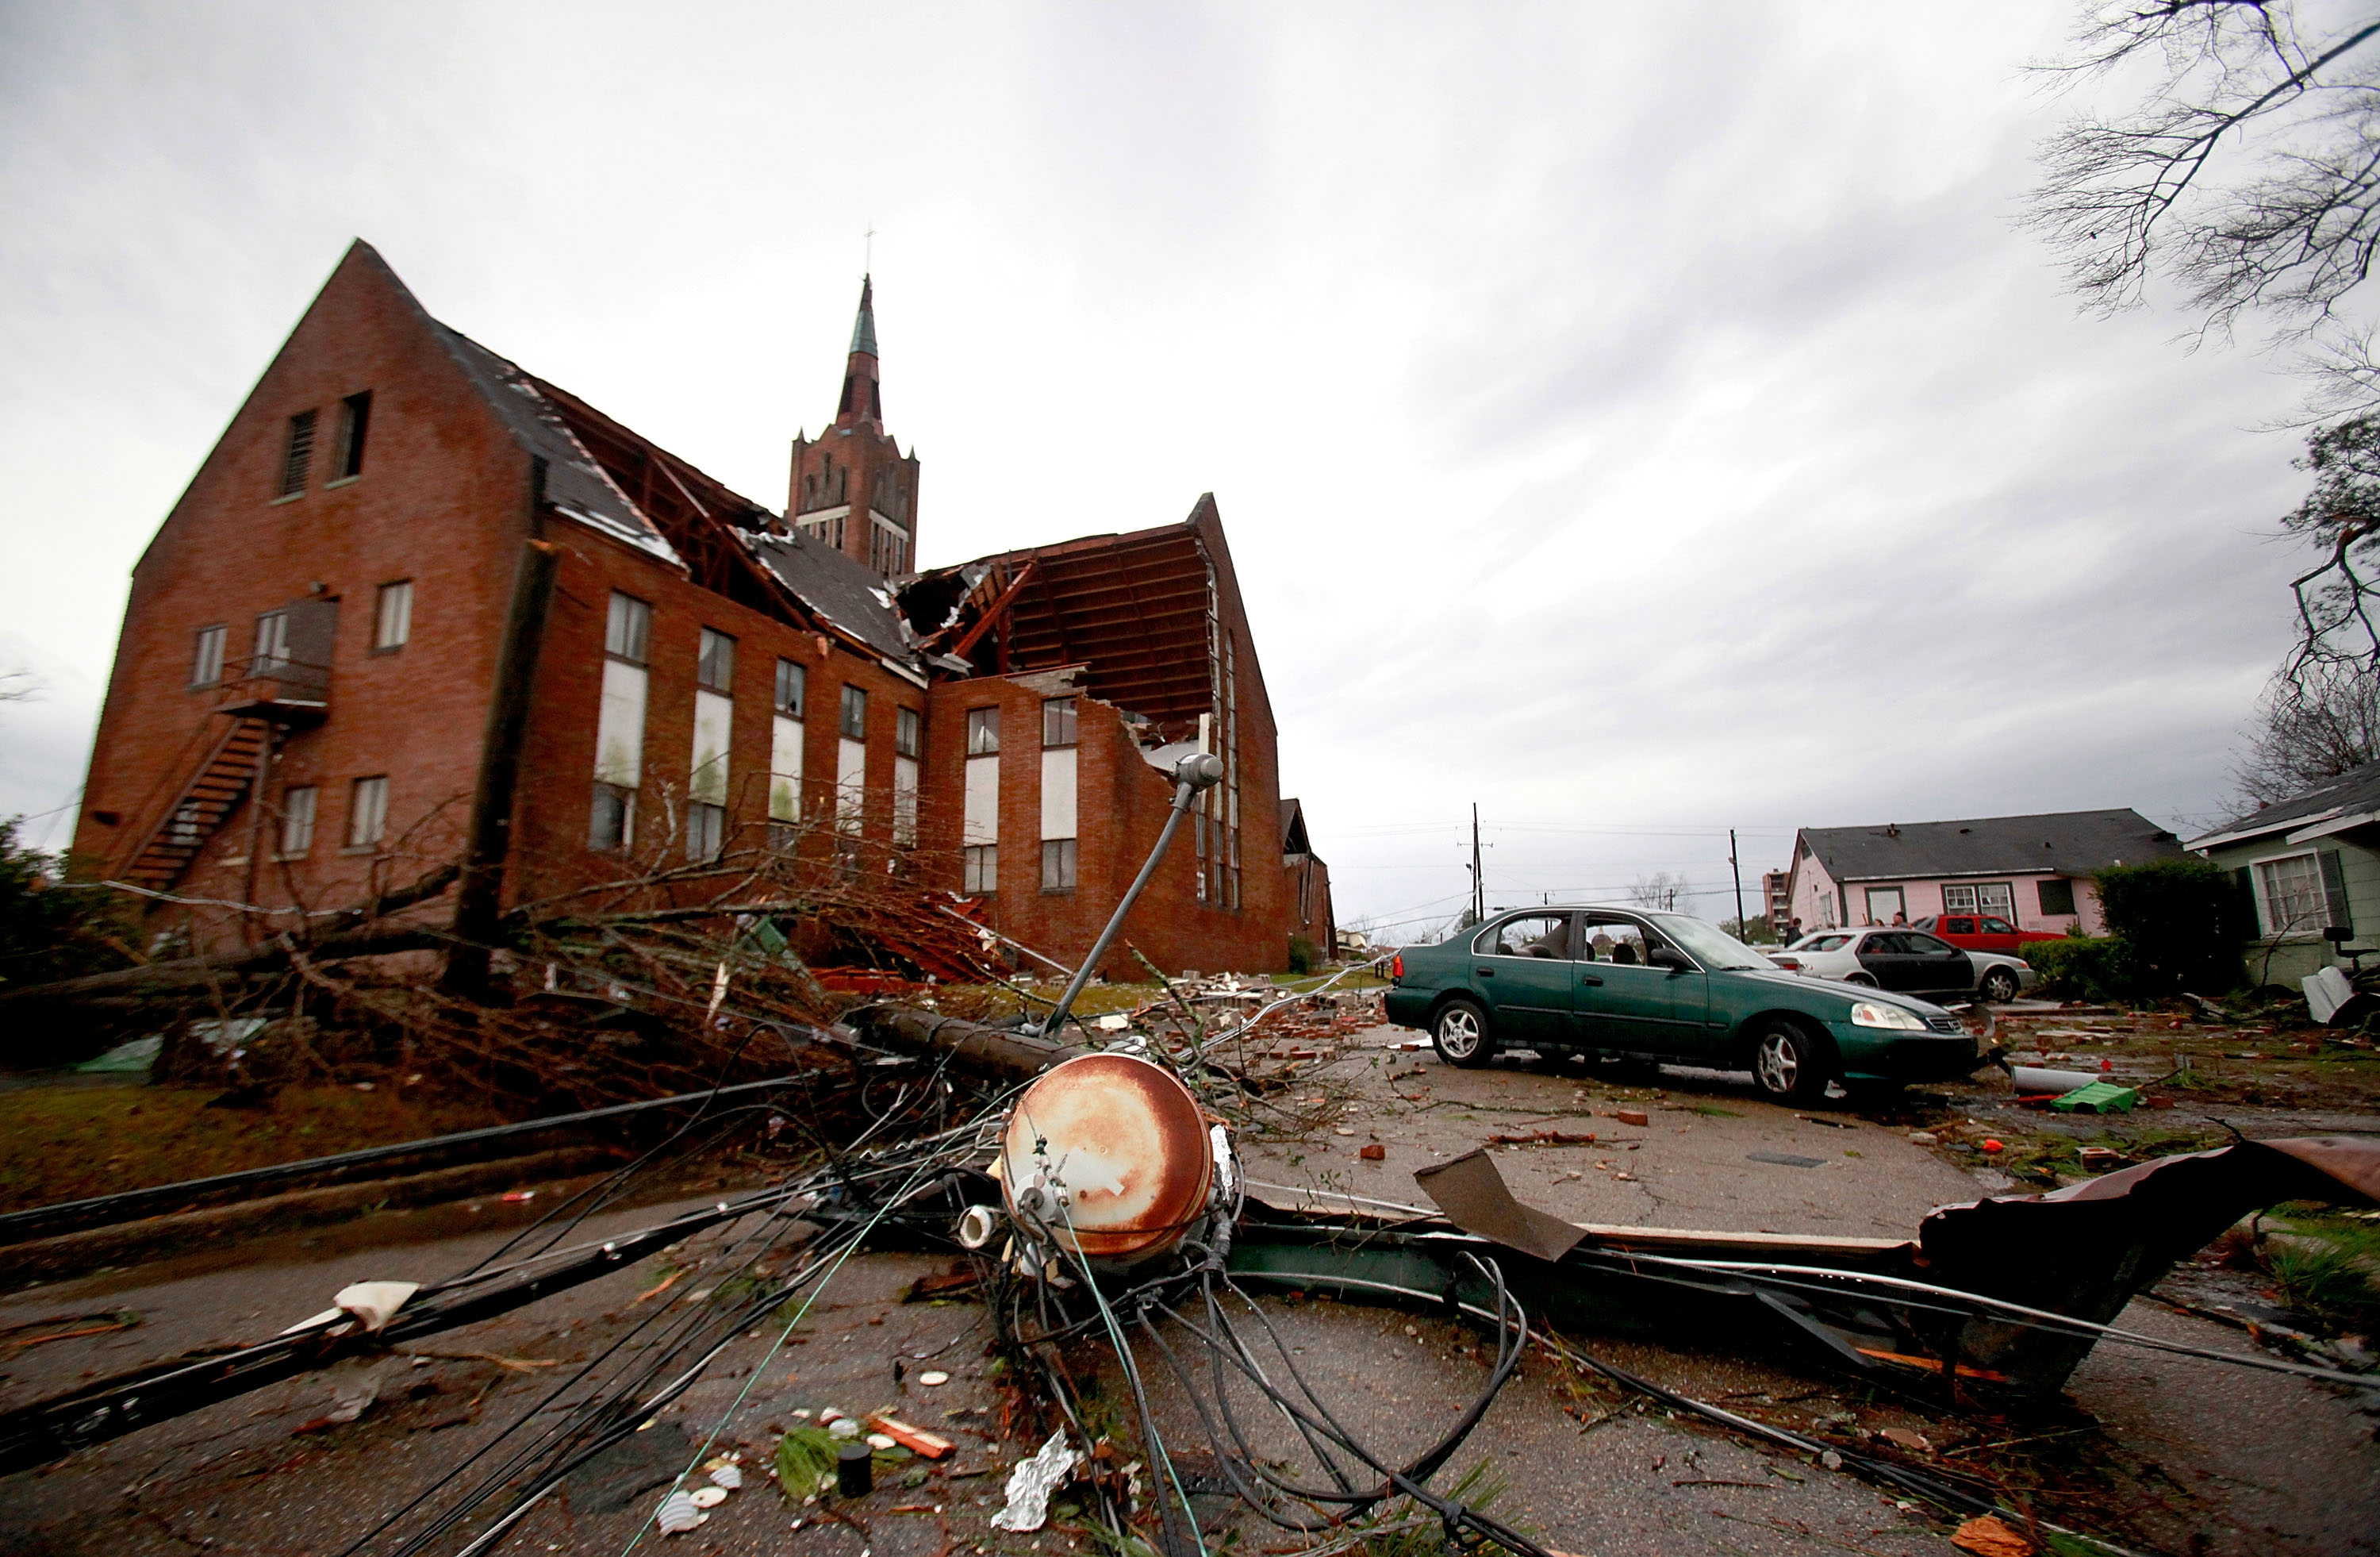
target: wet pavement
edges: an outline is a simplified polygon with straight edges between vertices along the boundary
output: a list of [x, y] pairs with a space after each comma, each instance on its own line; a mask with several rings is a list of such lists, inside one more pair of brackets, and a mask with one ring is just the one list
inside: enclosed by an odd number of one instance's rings
[[[1467, 1073], [1392, 1046], [1413, 1034], [1382, 1028], [1355, 1034], [1282, 1094], [1270, 1130], [1243, 1136], [1253, 1178], [1304, 1187], [1320, 1207], [1339, 1193], [1415, 1203], [1413, 1171], [1505, 1135], [1594, 1133], [1594, 1143], [1500, 1149], [1498, 1163], [1520, 1198], [1578, 1221], [1870, 1237], [1907, 1236], [1928, 1208], [2005, 1186], [1855, 1108], [1778, 1109], [1738, 1077], [1673, 1072], [1621, 1077], [1510, 1062]], [[845, 1264], [791, 1337], [774, 1324], [734, 1343], [653, 1428], [673, 1459], [741, 1454], [747, 1479], [695, 1533], [664, 1539], [643, 1528], [662, 1486], [611, 1499], [590, 1480], [547, 1499], [504, 1539], [504, 1551], [624, 1552], [639, 1544], [698, 1551], [924, 1557], [1087, 1550], [1076, 1530], [1008, 1536], [989, 1527], [1008, 1468], [1038, 1441], [998, 1376], [980, 1303], [900, 1301], [917, 1278], [948, 1271], [944, 1259], [876, 1253]], [[2075, 1375], [2068, 1404], [2026, 1419], [1966, 1417], [1909, 1394], [1712, 1344], [1699, 1352], [1576, 1336], [1615, 1364], [1744, 1414], [2055, 1508], [2137, 1549], [2216, 1553], [2370, 1551], [2380, 1526], [2380, 1448], [2358, 1403], [2311, 1382], [2103, 1344]], [[32, 1553], [339, 1552], [441, 1478], [485, 1471], [508, 1423], [551, 1424], [533, 1410], [570, 1371], [656, 1309], [685, 1317], [735, 1276], [724, 1229], [576, 1291], [424, 1344], [382, 1375], [380, 1399], [356, 1422], [325, 1427], [334, 1381], [321, 1377], [282, 1383], [0, 1483], [0, 1547]], [[1948, 1551], [1949, 1523], [1853, 1478], [1682, 1419], [1541, 1356], [1529, 1358], [1437, 1485], [1482, 1465], [1505, 1489], [1489, 1512], [1572, 1553]], [[362, 1219], [335, 1239], [287, 1240], [19, 1292], [0, 1302], [0, 1327], [69, 1315], [138, 1312], [138, 1327], [22, 1347], [0, 1338], [0, 1403], [14, 1405], [189, 1347], [256, 1339], [320, 1310], [348, 1280], [437, 1277], [472, 1262], [504, 1235], [459, 1231], [452, 1217]], [[1489, 1359], [1475, 1330], [1391, 1308], [1268, 1295], [1261, 1302], [1296, 1362], [1352, 1430], [1391, 1458], [1434, 1439], [1485, 1381]], [[895, 1465], [867, 1500], [804, 1503], [768, 1483], [767, 1460], [779, 1431], [830, 1405], [856, 1415], [886, 1410], [957, 1445], [947, 1461]], [[2219, 1350], [2249, 1350], [2247, 1336], [2142, 1300], [2124, 1322]], [[1144, 1357], [1163, 1440], [1196, 1450], [1198, 1423], [1157, 1359]], [[1096, 1344], [1075, 1356], [1110, 1413], [1124, 1399]], [[1300, 1455], [1277, 1419], [1245, 1412], [1261, 1444], [1289, 1461]], [[1313, 1539], [1250, 1526], [1238, 1550], [1287, 1551]], [[589, 1224], [589, 1238], [666, 1214], [650, 1206]]]

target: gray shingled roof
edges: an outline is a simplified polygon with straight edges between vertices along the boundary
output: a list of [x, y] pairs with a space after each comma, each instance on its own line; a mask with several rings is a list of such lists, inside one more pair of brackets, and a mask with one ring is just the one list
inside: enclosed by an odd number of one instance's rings
[[886, 656], [907, 660], [916, 652], [885, 580], [846, 554], [797, 531], [784, 536], [738, 532], [755, 555], [808, 608], [832, 625], [852, 634]]
[[2177, 835], [2129, 809], [1851, 828], [1803, 828], [1798, 839], [1837, 882], [1881, 881], [2050, 871], [2068, 876], [2090, 876], [2105, 866], [2186, 858]]
[[[2261, 808], [2212, 830], [2205, 837], [2216, 839], [2259, 835], [2307, 824], [2334, 816], [2349, 816], [2380, 811], [2380, 761], [2354, 767], [2301, 793]], [[2194, 847], [2205, 840], [2193, 839]]]
[[636, 505], [611, 480], [524, 371], [516, 364], [432, 318], [428, 322], [523, 447], [547, 461], [546, 497], [552, 505], [576, 518], [674, 565], [683, 566], [673, 548]]

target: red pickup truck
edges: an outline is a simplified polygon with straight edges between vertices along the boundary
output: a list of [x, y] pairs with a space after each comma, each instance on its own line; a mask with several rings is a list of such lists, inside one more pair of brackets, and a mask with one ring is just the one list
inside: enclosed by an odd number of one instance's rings
[[1911, 928], [1925, 931], [1961, 948], [2022, 955], [2022, 946], [2027, 943], [2059, 940], [2060, 934], [2020, 930], [2000, 916], [1976, 913], [1930, 916], [1912, 921]]

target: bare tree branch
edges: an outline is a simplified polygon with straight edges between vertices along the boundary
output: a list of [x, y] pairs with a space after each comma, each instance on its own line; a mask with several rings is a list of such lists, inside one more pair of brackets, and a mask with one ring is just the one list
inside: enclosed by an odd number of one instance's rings
[[2359, 18], [2323, 38], [2305, 37], [2291, 0], [2164, 0], [2160, 3], [2097, 5], [2087, 11], [2071, 56], [2034, 67], [2070, 85], [2153, 69], [2158, 74], [2134, 107], [2109, 117], [2080, 114], [2039, 148], [2044, 177], [2022, 220], [2066, 255], [2069, 282], [2089, 308], [2105, 313], [2137, 305], [2159, 274], [2179, 284], [2201, 319], [2196, 334], [2228, 334], [2245, 313], [2271, 318], [2284, 335], [2306, 335], [2334, 320], [2339, 302], [2368, 277], [2380, 240], [2380, 19]]

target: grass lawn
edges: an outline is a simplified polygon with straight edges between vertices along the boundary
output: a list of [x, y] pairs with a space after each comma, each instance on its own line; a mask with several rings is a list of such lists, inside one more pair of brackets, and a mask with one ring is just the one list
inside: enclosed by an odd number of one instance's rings
[[0, 1094], [0, 1210], [12, 1210], [503, 1123], [502, 1116], [483, 1105], [434, 1100], [409, 1101], [386, 1090], [365, 1093], [341, 1087], [289, 1088], [258, 1109], [209, 1108], [217, 1089], [128, 1086], [37, 1088]]

